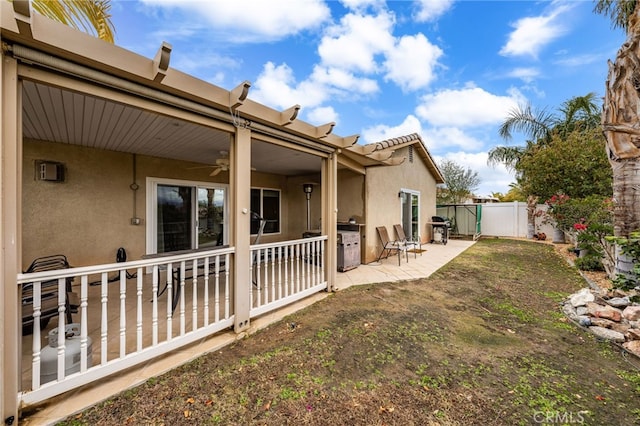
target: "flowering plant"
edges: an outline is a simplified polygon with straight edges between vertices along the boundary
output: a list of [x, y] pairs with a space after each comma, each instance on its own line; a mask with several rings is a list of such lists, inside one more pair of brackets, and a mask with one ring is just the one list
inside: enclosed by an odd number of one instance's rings
[[567, 229], [570, 227], [570, 223], [566, 223], [567, 215], [569, 213], [567, 210], [570, 197], [563, 193], [559, 193], [552, 196], [552, 197], [545, 201], [546, 207], [547, 205], [546, 214], [547, 218], [556, 225], [559, 229]]
[[584, 219], [581, 219], [581, 222], [577, 223], [574, 224], [573, 227], [574, 230], [579, 233], [580, 231], [584, 231], [587, 229], [587, 225], [584, 223]]

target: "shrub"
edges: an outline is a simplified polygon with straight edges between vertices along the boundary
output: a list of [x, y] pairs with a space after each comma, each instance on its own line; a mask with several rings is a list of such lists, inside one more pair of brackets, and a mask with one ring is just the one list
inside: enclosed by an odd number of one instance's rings
[[575, 260], [575, 266], [579, 269], [585, 271], [603, 271], [604, 267], [600, 256], [597, 256], [589, 254], [584, 257], [580, 257]]

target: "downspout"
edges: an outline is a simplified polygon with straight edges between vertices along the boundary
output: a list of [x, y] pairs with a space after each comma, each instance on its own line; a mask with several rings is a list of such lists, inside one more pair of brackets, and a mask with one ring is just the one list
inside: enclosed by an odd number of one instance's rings
[[[13, 57], [28, 63], [45, 67], [57, 71], [62, 71], [68, 74], [98, 83], [116, 89], [149, 99], [154, 100], [183, 109], [235, 125], [234, 118], [230, 112], [226, 112], [210, 107], [136, 83], [117, 77], [62, 59], [16, 44], [8, 46], [7, 50], [13, 53]], [[312, 140], [287, 133], [260, 123], [250, 122], [252, 131], [267, 135], [327, 153], [333, 152], [334, 148], [324, 146]]]

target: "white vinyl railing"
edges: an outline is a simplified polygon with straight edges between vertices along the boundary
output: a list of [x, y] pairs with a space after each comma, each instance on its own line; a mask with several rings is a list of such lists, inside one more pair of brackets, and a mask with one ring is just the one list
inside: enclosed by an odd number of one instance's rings
[[327, 236], [314, 237], [277, 243], [260, 244], [251, 246], [252, 265], [251, 307], [250, 314], [252, 318], [274, 310], [327, 288], [327, 283], [324, 258]]
[[[29, 312], [22, 322], [31, 324], [22, 339], [22, 345], [31, 346], [30, 363], [23, 358], [22, 375], [24, 379], [18, 399], [27, 404], [33, 404], [153, 358], [234, 325], [234, 318], [232, 298], [233, 281], [229, 272], [235, 248], [229, 247], [135, 261], [17, 275], [17, 284], [31, 289], [24, 311]], [[44, 318], [43, 293], [55, 296], [50, 303], [57, 303], [57, 314], [48, 312], [52, 318]], [[42, 328], [50, 319], [57, 326], [46, 335]], [[73, 323], [69, 324], [67, 319], [68, 309], [72, 309]], [[70, 301], [79, 290], [78, 303]], [[68, 293], [70, 279], [72, 294]]]
[[[18, 274], [17, 285], [29, 289], [28, 297], [23, 297], [23, 330], [22, 388], [18, 395], [19, 402], [31, 405], [91, 382], [103, 378], [211, 335], [234, 325], [234, 280], [231, 274], [235, 248], [229, 247], [170, 255], [155, 255], [143, 260], [24, 274]], [[327, 236], [321, 236], [291, 241], [251, 246], [251, 269], [252, 283], [244, 283], [250, 287], [250, 318], [256, 317], [328, 288], [324, 261]]]

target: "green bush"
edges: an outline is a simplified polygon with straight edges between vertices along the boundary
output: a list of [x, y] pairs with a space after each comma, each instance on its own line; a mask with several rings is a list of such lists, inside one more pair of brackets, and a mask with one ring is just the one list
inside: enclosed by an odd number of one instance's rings
[[584, 257], [580, 257], [575, 260], [575, 264], [578, 269], [585, 271], [603, 271], [604, 267], [602, 263], [601, 257], [590, 254]]

